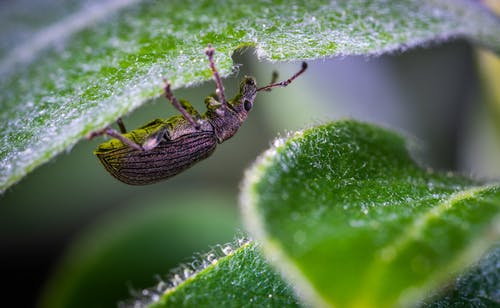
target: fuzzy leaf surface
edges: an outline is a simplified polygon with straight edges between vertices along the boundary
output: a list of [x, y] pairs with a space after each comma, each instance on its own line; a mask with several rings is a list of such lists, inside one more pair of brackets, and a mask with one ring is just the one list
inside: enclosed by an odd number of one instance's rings
[[311, 128], [276, 142], [274, 147], [267, 151], [247, 173], [242, 198], [244, 217], [249, 230], [263, 245], [266, 254], [300, 291], [307, 301], [314, 304], [341, 307], [389, 307], [402, 304], [414, 303], [428, 291], [438, 287], [474, 261], [499, 239], [500, 211], [500, 187], [496, 185], [484, 185], [463, 177], [451, 174], [444, 174], [421, 168], [409, 155], [404, 139], [392, 132], [369, 124], [346, 120]]
[[[300, 307], [301, 305], [293, 294], [291, 287], [272, 268], [261, 253], [260, 246], [253, 242], [229, 245], [222, 246], [221, 253], [212, 252], [195, 261], [198, 268], [193, 269], [198, 272], [184, 280], [184, 273], [194, 268], [186, 266], [181, 267], [168, 283], [167, 288], [162, 297], [146, 306], [155, 308], [164, 307], [206, 307], [210, 306], [225, 307]], [[140, 298], [135, 304], [141, 303]]]
[[[0, 193], [36, 167], [73, 145], [85, 135], [103, 127], [162, 93], [163, 78], [168, 78], [175, 88], [189, 86], [212, 78], [203, 50], [210, 42], [217, 49], [216, 61], [222, 75], [227, 76], [232, 70], [231, 56], [239, 47], [254, 46], [259, 57], [275, 61], [305, 60], [342, 55], [377, 54], [399, 50], [421, 44], [463, 37], [495, 50], [500, 51], [500, 21], [478, 5], [468, 1], [388, 1], [300, 1], [296, 2], [236, 1], [196, 1], [108, 0], [82, 5], [75, 1], [54, 5], [53, 13], [45, 15], [57, 18], [51, 23], [49, 17], [38, 18], [41, 8], [13, 11], [7, 3], [1, 8], [0, 33], [4, 39], [0, 48]], [[26, 20], [26, 26], [20, 26], [20, 20]]]

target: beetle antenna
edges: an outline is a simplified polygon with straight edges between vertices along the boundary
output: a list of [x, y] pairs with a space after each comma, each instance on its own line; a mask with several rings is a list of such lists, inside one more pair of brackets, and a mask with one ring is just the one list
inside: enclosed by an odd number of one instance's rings
[[268, 85], [257, 89], [257, 91], [269, 91], [273, 88], [278, 87], [285, 87], [288, 85], [295, 79], [299, 76], [306, 70], [308, 66], [306, 62], [303, 62], [302, 65], [301, 70], [294, 74], [293, 76], [286, 80], [279, 82], [276, 83], [272, 83]]

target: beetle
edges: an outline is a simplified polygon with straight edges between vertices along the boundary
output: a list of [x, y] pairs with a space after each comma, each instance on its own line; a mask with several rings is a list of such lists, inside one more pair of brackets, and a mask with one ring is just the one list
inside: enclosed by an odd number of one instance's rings
[[171, 90], [171, 83], [166, 79], [164, 89], [166, 97], [181, 114], [167, 119], [156, 119], [136, 129], [127, 132], [122, 120], [118, 118], [117, 122], [120, 132], [108, 127], [91, 133], [87, 136], [88, 140], [101, 135], [107, 135], [114, 138], [98, 146], [94, 153], [108, 172], [117, 179], [127, 184], [134, 185], [144, 185], [154, 183], [172, 177], [211, 155], [214, 151], [217, 145], [231, 138], [245, 121], [259, 91], [268, 91], [276, 87], [285, 87], [307, 69], [307, 63], [303, 62], [300, 70], [287, 80], [276, 82], [277, 74], [273, 75], [273, 80], [269, 85], [258, 88], [255, 79], [246, 75], [240, 84], [239, 92], [233, 99], [225, 100], [224, 88], [213, 59], [215, 49], [209, 44], [205, 51], [216, 85], [216, 93], [212, 96], [208, 96], [205, 100], [207, 110], [201, 116], [188, 101], [176, 99]]

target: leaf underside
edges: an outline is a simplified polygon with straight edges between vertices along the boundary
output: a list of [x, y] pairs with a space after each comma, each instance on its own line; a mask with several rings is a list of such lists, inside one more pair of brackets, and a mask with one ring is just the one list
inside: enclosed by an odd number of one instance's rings
[[500, 51], [500, 22], [477, 5], [466, 1], [307, 1], [295, 4], [259, 1], [239, 2], [221, 1], [215, 6], [212, 1], [127, 1], [95, 2], [87, 7], [83, 6], [58, 22], [48, 25], [31, 35], [15, 32], [7, 17], [0, 24], [9, 43], [17, 37], [23, 37], [24, 41], [0, 45], [0, 111], [0, 193], [36, 167], [74, 144], [88, 133], [103, 127], [152, 98], [161, 94], [164, 76], [169, 78], [175, 88], [192, 85], [210, 79], [211, 75], [203, 50], [211, 42], [217, 50], [216, 61], [222, 75], [226, 76], [232, 72], [231, 56], [239, 47], [254, 46], [259, 57], [277, 61], [305, 60], [342, 55], [378, 54], [406, 49], [416, 45], [459, 37], [465, 37]]

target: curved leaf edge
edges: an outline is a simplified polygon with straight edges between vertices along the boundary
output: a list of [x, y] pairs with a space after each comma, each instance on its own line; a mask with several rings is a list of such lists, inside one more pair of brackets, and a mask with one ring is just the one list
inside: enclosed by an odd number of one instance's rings
[[[273, 266], [277, 270], [294, 286], [295, 292], [303, 301], [313, 306], [326, 307], [331, 305], [314, 288], [302, 272], [286, 254], [279, 241], [268, 234], [265, 229], [257, 209], [254, 205], [259, 203], [259, 197], [255, 190], [258, 183], [268, 167], [273, 164], [275, 155], [285, 150], [286, 146], [302, 138], [310, 131], [318, 127], [324, 126], [333, 123], [331, 122], [289, 133], [284, 137], [279, 137], [274, 140], [271, 147], [259, 156], [256, 160], [246, 171], [241, 185], [240, 206], [246, 229], [261, 245], [265, 256]], [[436, 294], [436, 290], [442, 289], [443, 283], [455, 278], [462, 274], [483, 256], [487, 250], [491, 248], [494, 242], [500, 238], [500, 214], [493, 218], [490, 227], [486, 230], [484, 237], [474, 243], [437, 275], [436, 279], [425, 285], [403, 295], [400, 304], [405, 305], [414, 304], [432, 294]], [[474, 186], [450, 196], [447, 201], [452, 202], [454, 198], [459, 197], [463, 198], [471, 192], [486, 191], [490, 189], [500, 189], [497, 185], [485, 185], [483, 186]], [[413, 160], [410, 149], [413, 144], [405, 142], [406, 149]], [[357, 122], [349, 119], [343, 119], [335, 122], [352, 121]], [[447, 175], [455, 175], [452, 173], [447, 171]], [[414, 161], [419, 167], [418, 161]]]
[[[498, 18], [485, 14], [485, 9], [479, 5], [464, 1], [455, 2], [444, 0], [440, 1], [428, 0], [429, 4], [434, 7], [449, 10], [455, 18], [459, 17], [468, 20], [480, 20], [477, 26], [473, 26], [461, 31], [452, 31], [433, 37], [420, 39], [415, 41], [390, 44], [376, 51], [359, 50], [348, 54], [379, 55], [386, 53], [404, 52], [408, 49], [456, 39], [460, 37], [486, 46], [498, 52], [499, 43], [494, 31], [491, 33], [483, 29], [496, 29], [499, 22]], [[16, 167], [0, 184], [0, 194], [4, 193], [6, 189], [16, 183], [38, 166], [47, 162], [53, 157], [65, 150], [69, 152], [74, 145], [83, 137], [89, 133], [106, 125], [123, 115], [131, 112], [145, 103], [159, 96], [161, 92], [153, 87], [149, 80], [149, 85], [138, 85], [143, 88], [140, 97], [125, 97], [124, 100], [133, 99], [133, 102], [125, 104], [126, 108], [119, 108], [113, 111], [108, 111], [107, 116], [93, 123], [79, 124], [75, 122], [75, 126], [79, 129], [67, 133], [63, 140], [56, 143], [42, 153], [34, 156], [30, 163], [24, 163], [21, 170]], [[293, 54], [285, 56], [275, 57], [270, 50], [266, 48], [264, 43], [260, 43], [258, 36], [252, 36], [256, 41], [245, 41], [230, 45], [226, 45], [224, 52], [220, 59], [225, 65], [221, 71], [221, 76], [226, 77], [234, 72], [236, 67], [233, 62], [231, 71], [229, 63], [231, 56], [240, 49], [247, 47], [254, 47], [258, 58], [273, 61], [287, 61], [306, 60]], [[209, 77], [202, 77], [198, 76], [190, 80], [186, 80], [182, 83], [173, 82], [173, 88], [187, 87], [195, 85], [210, 79]], [[333, 48], [330, 53], [317, 54], [308, 58], [308, 60], [330, 58], [336, 56], [343, 56], [348, 55]], [[47, 46], [37, 46], [40, 54], [53, 45], [54, 41], [47, 41]], [[121, 9], [128, 5], [118, 5], [117, 10]], [[139, 81], [131, 80], [132, 86]], [[79, 31], [86, 27], [73, 29]], [[491, 25], [491, 27], [484, 27], [484, 25]]]
[[133, 299], [119, 303], [119, 307], [146, 307], [160, 305], [168, 300], [169, 295], [186, 286], [193, 282], [196, 278], [211, 270], [220, 262], [226, 260], [235, 254], [239, 253], [246, 249], [251, 245], [258, 245], [248, 238], [242, 235], [232, 242], [220, 245], [217, 245], [207, 252], [200, 254], [195, 254], [190, 261], [182, 264], [171, 270], [170, 274], [164, 279], [157, 277], [159, 281], [157, 285], [151, 288], [148, 288], [133, 292]]

